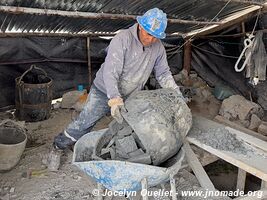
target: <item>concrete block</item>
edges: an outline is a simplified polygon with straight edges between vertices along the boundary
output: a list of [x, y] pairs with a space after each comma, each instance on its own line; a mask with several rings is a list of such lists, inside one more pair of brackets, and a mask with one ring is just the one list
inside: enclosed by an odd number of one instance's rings
[[138, 149], [138, 148], [135, 141], [134, 137], [131, 135], [132, 136], [128, 136], [121, 139], [116, 140], [116, 149], [118, 149], [125, 152], [125, 153], [129, 153], [134, 151]]
[[146, 150], [144, 146], [138, 136], [135, 132], [132, 132], [132, 136], [134, 137], [135, 141], [138, 146], [139, 147], [143, 150]]
[[115, 152], [115, 159], [113, 160], [124, 160], [129, 159], [129, 158], [128, 154], [121, 150], [122, 149], [117, 149], [116, 147]]
[[151, 164], [152, 160], [151, 162], [151, 158], [149, 154], [144, 154], [142, 155], [138, 155], [140, 156], [133, 157], [127, 160], [127, 161], [132, 162], [146, 164]]
[[110, 152], [111, 160], [115, 160], [116, 159], [116, 155], [115, 148], [110, 148]]
[[142, 149], [138, 149], [134, 151], [129, 153], [128, 154], [130, 158], [138, 156], [145, 154], [143, 150]]
[[114, 143], [115, 145], [115, 142], [117, 138], [118, 137], [113, 137], [110, 141], [106, 148], [110, 148]]
[[111, 158], [110, 152], [110, 148], [103, 148], [101, 151], [101, 155], [100, 156], [101, 158], [106, 159]]
[[123, 128], [124, 129], [119, 130], [117, 134], [118, 138], [120, 138], [120, 139], [124, 137], [128, 136], [132, 134], [133, 130], [130, 126], [127, 126]]
[[109, 131], [110, 131], [112, 135], [114, 135], [118, 133], [118, 131], [122, 130], [125, 126], [129, 126], [128, 125], [125, 121], [121, 124], [120, 124], [115, 120], [114, 120], [110, 122], [109, 125]]

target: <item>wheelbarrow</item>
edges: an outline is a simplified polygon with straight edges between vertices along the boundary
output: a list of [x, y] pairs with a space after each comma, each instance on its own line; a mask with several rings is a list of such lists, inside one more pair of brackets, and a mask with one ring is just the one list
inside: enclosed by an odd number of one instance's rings
[[[150, 165], [128, 162], [129, 161], [107, 160], [91, 160], [94, 159], [99, 159], [96, 155], [97, 147], [96, 149], [96, 144], [103, 142], [103, 137], [108, 134], [108, 129], [102, 129], [104, 130], [90, 132], [78, 140], [74, 147], [73, 164], [75, 165], [89, 176], [93, 178], [97, 182], [99, 187], [103, 186], [107, 189], [112, 191], [123, 192], [138, 191], [164, 183], [170, 180], [171, 186], [171, 192], [173, 199], [176, 199], [176, 194], [175, 181], [173, 177], [180, 169], [184, 157], [184, 153], [181, 149], [172, 160], [175, 160], [174, 164], [169, 167], [161, 167]], [[142, 199], [147, 199], [148, 197], [144, 195]]]

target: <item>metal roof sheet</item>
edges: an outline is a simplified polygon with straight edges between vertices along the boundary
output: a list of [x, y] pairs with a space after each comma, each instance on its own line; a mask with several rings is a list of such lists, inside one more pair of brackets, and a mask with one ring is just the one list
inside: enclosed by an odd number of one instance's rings
[[[150, 8], [157, 7], [163, 10], [168, 14], [168, 18], [176, 19], [193, 20], [210, 22], [211, 21], [220, 21], [231, 14], [246, 8], [251, 5], [246, 3], [242, 3], [234, 1], [212, 0], [156, 0], [154, 1], [136, 0], [56, 0], [0, 0], [0, 7], [10, 6], [15, 7], [45, 9], [60, 11], [90, 12], [97, 13], [121, 14], [128, 15], [141, 15]], [[94, 19], [90, 19], [75, 17], [71, 17], [56, 15], [34, 14], [29, 14], [18, 12], [8, 12], [0, 11], [0, 30], [2, 33], [7, 32], [24, 32], [28, 33], [32, 32], [55, 33], [67, 32], [77, 34], [86, 33], [109, 32], [113, 33], [120, 29], [126, 28], [132, 25], [136, 21], [132, 19], [110, 19], [104, 18]], [[203, 24], [192, 24], [170, 23], [169, 22], [166, 33], [171, 33], [178, 32], [185, 33], [208, 26]], [[262, 3], [267, 2], [262, 0], [255, 0], [255, 2]], [[217, 15], [218, 13], [227, 3], [227, 6]]]

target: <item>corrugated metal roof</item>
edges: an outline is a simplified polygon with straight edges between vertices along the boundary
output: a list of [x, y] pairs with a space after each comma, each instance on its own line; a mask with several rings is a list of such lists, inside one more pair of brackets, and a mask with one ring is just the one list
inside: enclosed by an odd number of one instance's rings
[[[154, 1], [134, 0], [61, 0], [0, 0], [0, 6], [9, 6], [31, 8], [84, 12], [119, 14], [137, 15], [141, 15], [150, 8], [157, 7], [163, 10], [168, 14], [168, 18], [189, 20], [206, 21], [219, 21], [224, 18], [233, 13], [248, 7], [249, 5], [245, 3], [230, 2], [219, 0], [156, 0]], [[115, 32], [120, 29], [129, 27], [135, 22], [134, 20], [114, 19], [92, 19], [78, 18], [54, 15], [52, 16], [32, 14], [18, 13], [12, 12], [10, 13], [1, 11], [0, 14], [0, 32], [7, 32], [13, 31], [26, 32], [59, 32], [82, 33], [107, 32]], [[180, 32], [184, 33], [204, 27], [206, 25], [169, 23], [167, 29], [167, 33]], [[213, 19], [216, 15], [227, 3], [229, 3], [215, 19]], [[255, 2], [263, 3], [263, 0], [255, 0]]]

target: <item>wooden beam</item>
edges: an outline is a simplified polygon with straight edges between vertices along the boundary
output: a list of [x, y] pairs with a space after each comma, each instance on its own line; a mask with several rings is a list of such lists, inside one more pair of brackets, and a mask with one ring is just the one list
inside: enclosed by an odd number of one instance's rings
[[[251, 31], [247, 31], [249, 32], [241, 33], [234, 34], [220, 35], [215, 35], [199, 36], [198, 38], [208, 39], [209, 38], [225, 38], [230, 37], [234, 38], [241, 37], [247, 36], [246, 35], [251, 33]], [[267, 29], [263, 29], [259, 31], [264, 31], [263, 32], [263, 33], [267, 33]], [[254, 33], [257, 33], [258, 31], [254, 31]]]
[[246, 175], [246, 171], [243, 170], [239, 168], [238, 169], [237, 183], [236, 190], [243, 191], [244, 191], [245, 187]]
[[[198, 29], [200, 30], [195, 30], [190, 32], [185, 35], [186, 38], [202, 36], [202, 35], [206, 35], [219, 31], [228, 27], [246, 20], [256, 15], [257, 15], [259, 9], [261, 9], [261, 6], [250, 6], [250, 7], [234, 14], [230, 16], [225, 18], [226, 19], [221, 20], [222, 24], [220, 25], [215, 25], [207, 26], [206, 28]], [[265, 4], [266, 6], [266, 3]]]
[[[253, 5], [264, 6], [264, 3], [259, 2], [255, 1], [241, 0], [231, 0], [231, 3], [238, 3], [242, 4]], [[214, 1], [223, 2], [227, 2], [230, 0], [216, 0]]]
[[[118, 19], [123, 20], [136, 20], [136, 15], [119, 14], [101, 13], [84, 12], [76, 11], [71, 11], [55, 10], [49, 9], [31, 8], [25, 7], [5, 6], [0, 6], [0, 12], [15, 14], [32, 14], [36, 15], [55, 16], [59, 16], [75, 18], [96, 19], [109, 19], [114, 20]], [[213, 24], [220, 24], [220, 22], [212, 22], [200, 21], [192, 20], [172, 19], [168, 19], [169, 23], [188, 24], [208, 25]]]
[[201, 164], [197, 158], [195, 154], [188, 143], [189, 142], [184, 142], [183, 149], [185, 153], [187, 160], [187, 161], [189, 165], [193, 171], [199, 182], [202, 187], [211, 191], [215, 191], [215, 188]]
[[113, 32], [107, 33], [89, 33], [91, 32], [85, 33], [66, 33], [68, 32], [64, 33], [50, 32], [49, 33], [45, 32], [0, 32], [0, 38], [7, 37], [27, 37], [31, 36], [44, 37], [93, 37], [104, 36], [108, 36], [112, 37], [113, 36], [117, 34]]
[[[193, 126], [188, 134], [187, 139], [190, 143], [194, 144], [203, 149], [213, 154], [230, 163], [263, 180], [267, 181], [267, 170], [266, 166], [267, 160], [267, 153], [262, 150], [257, 148], [249, 143], [245, 140], [243, 140], [236, 135], [237, 139], [242, 142], [242, 148], [249, 150], [243, 153], [231, 151], [226, 151], [213, 147], [210, 145], [205, 144], [202, 140], [198, 140], [196, 137], [192, 137], [191, 135], [200, 134], [200, 138], [206, 138], [205, 134], [209, 134], [208, 130], [219, 130], [220, 128], [224, 128], [224, 126], [220, 124], [204, 118], [203, 117], [199, 117], [193, 116]], [[222, 131], [217, 134], [224, 134]]]
[[[267, 171], [266, 167], [264, 170], [263, 162], [259, 163], [256, 163], [256, 161], [252, 159], [251, 161], [248, 161], [240, 157], [240, 155], [235, 154], [234, 156], [232, 152], [227, 152], [216, 149], [213, 148], [207, 145], [206, 145], [194, 138], [188, 137], [187, 139], [190, 143], [194, 144], [207, 151], [213, 154], [230, 163], [252, 174], [257, 177], [266, 181], [267, 181]], [[255, 155], [254, 154], [255, 157], [254, 158], [257, 156]], [[267, 161], [266, 159], [265, 164]]]
[[262, 181], [261, 184], [261, 189], [267, 189], [267, 182], [266, 181]]
[[265, 141], [267, 141], [267, 137], [260, 134], [251, 130], [241, 126], [237, 124], [226, 119], [219, 115], [218, 115], [213, 119], [216, 121], [220, 123], [228, 126], [243, 132], [247, 134], [262, 140]]
[[191, 42], [192, 41], [188, 40], [185, 42], [184, 51], [184, 64], [183, 68], [187, 71], [187, 75], [191, 74], [190, 73], [191, 67], [191, 59], [192, 53], [191, 48], [192, 50]]
[[234, 129], [230, 127], [226, 127], [224, 128], [228, 130], [232, 133], [237, 135], [237, 137], [258, 148], [262, 150], [267, 152], [267, 142], [265, 141], [263, 141], [250, 135], [244, 133], [238, 130]]
[[92, 70], [91, 61], [90, 46], [90, 37], [85, 38], [87, 39], [87, 58], [88, 70], [88, 74], [89, 88], [91, 88], [92, 82]]

